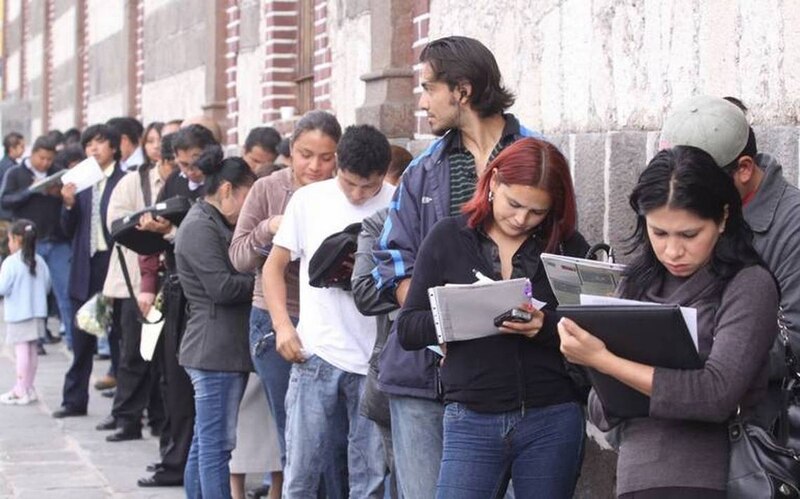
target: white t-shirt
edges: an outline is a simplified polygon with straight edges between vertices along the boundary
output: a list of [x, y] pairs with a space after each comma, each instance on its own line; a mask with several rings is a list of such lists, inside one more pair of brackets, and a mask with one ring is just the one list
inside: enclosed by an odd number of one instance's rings
[[300, 258], [300, 314], [297, 330], [304, 349], [308, 355], [317, 355], [334, 366], [348, 372], [366, 375], [368, 370], [368, 361], [376, 340], [376, 322], [374, 318], [361, 315], [355, 305], [352, 293], [334, 288], [314, 288], [309, 285], [309, 261], [325, 238], [344, 229], [348, 225], [361, 221], [389, 204], [395, 188], [389, 184], [385, 184], [377, 195], [359, 207], [350, 203], [335, 178], [302, 187], [294, 193], [287, 206], [279, 230], [273, 240], [273, 244], [291, 251], [293, 260]]

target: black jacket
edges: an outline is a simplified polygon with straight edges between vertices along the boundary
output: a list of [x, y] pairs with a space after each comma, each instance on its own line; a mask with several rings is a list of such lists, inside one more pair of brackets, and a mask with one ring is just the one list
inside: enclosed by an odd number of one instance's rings
[[237, 273], [228, 257], [228, 250], [234, 230], [213, 206], [201, 200], [192, 207], [178, 230], [175, 242], [175, 253], [180, 284], [188, 302], [188, 322], [180, 345], [179, 362], [181, 366], [214, 371], [249, 372], [253, 370], [249, 348], [249, 319], [254, 281], [254, 275]]
[[[560, 352], [556, 324], [559, 318], [554, 311], [557, 301], [550, 287], [539, 256], [543, 248], [538, 237], [534, 235], [524, 242], [513, 258], [512, 278], [527, 277], [531, 280], [534, 298], [546, 302], [544, 326], [533, 339], [513, 334], [502, 334], [469, 341], [449, 343], [441, 372], [445, 402], [460, 402], [476, 412], [494, 413], [510, 411], [525, 407], [539, 407], [580, 400], [580, 395], [565, 368], [564, 360]], [[404, 349], [417, 349], [438, 343], [427, 292], [428, 288], [449, 283], [464, 284], [476, 282], [474, 269], [495, 280], [502, 279], [485, 249], [492, 244], [481, 232], [466, 226], [466, 216], [444, 218], [432, 230], [423, 243], [416, 260], [413, 278], [407, 299], [397, 321], [399, 340]], [[577, 232], [560, 246], [564, 255], [583, 257], [588, 249], [585, 239]]]
[[[39, 240], [56, 242], [68, 240], [59, 226], [62, 202], [60, 197], [31, 192], [28, 188], [34, 181], [34, 173], [27, 167], [27, 158], [22, 165], [13, 167], [6, 173], [4, 181], [5, 188], [0, 199], [3, 208], [10, 211], [13, 220], [26, 219], [33, 221], [37, 228]], [[47, 171], [47, 177], [61, 170], [54, 166]]]

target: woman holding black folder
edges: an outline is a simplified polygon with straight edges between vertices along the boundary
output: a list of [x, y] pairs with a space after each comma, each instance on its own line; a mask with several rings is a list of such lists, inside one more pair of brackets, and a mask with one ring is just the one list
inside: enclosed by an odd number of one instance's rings
[[449, 283], [470, 284], [480, 275], [496, 280], [526, 277], [532, 281], [532, 297], [549, 304], [540, 312], [527, 304], [519, 305], [534, 315], [529, 322], [503, 322], [494, 335], [474, 340], [448, 343], [440, 375], [445, 405], [443, 457], [437, 487], [437, 498], [473, 498], [502, 497], [511, 477], [516, 497], [571, 498], [580, 468], [585, 424], [578, 390], [566, 371], [557, 336], [554, 308], [556, 301], [539, 258], [542, 251], [583, 257], [589, 246], [576, 229], [576, 204], [568, 164], [556, 147], [542, 140], [527, 137], [512, 144], [501, 152], [482, 175], [472, 199], [464, 206], [462, 215], [444, 219], [435, 226], [424, 241], [416, 259], [411, 287], [396, 325], [400, 343], [405, 349], [419, 349], [438, 343], [427, 288]]
[[[638, 218], [633, 240], [639, 255], [628, 268], [619, 293], [620, 297], [697, 308], [698, 350], [705, 367], [695, 370], [666, 369], [621, 358], [608, 351], [602, 341], [566, 318], [558, 325], [562, 351], [568, 359], [612, 377], [650, 397], [649, 416], [621, 421], [608, 417], [596, 394], [590, 395], [590, 419], [604, 431], [622, 423], [617, 474], [617, 494], [623, 498], [726, 498], [729, 456], [727, 422], [739, 409], [746, 416], [767, 391], [767, 355], [777, 333], [778, 291], [774, 280], [752, 246], [752, 233], [742, 216], [742, 202], [731, 178], [707, 153], [693, 147], [677, 147], [657, 153], [641, 175], [629, 201]], [[647, 341], [647, 331], [639, 331], [641, 341]]]

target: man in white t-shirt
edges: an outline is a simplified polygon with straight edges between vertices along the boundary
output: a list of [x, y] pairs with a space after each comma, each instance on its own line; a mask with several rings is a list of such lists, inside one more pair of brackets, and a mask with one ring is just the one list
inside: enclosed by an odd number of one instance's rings
[[[351, 292], [336, 288], [316, 288], [309, 285], [309, 261], [324, 239], [388, 206], [395, 188], [383, 181], [391, 158], [389, 143], [383, 134], [369, 125], [348, 127], [337, 146], [338, 173], [335, 178], [305, 186], [295, 192], [286, 209], [264, 269], [263, 285], [276, 336], [276, 348], [283, 357], [293, 363], [286, 399], [286, 461], [283, 492], [285, 499], [316, 497], [322, 474], [334, 458], [336, 443], [347, 435], [350, 497], [382, 498], [385, 469], [379, 431], [375, 423], [360, 414], [359, 403], [376, 334], [375, 318], [362, 316], [357, 310]], [[300, 322], [295, 330], [286, 308], [285, 270], [290, 261], [300, 259]], [[343, 426], [336, 414], [346, 414], [349, 427]], [[338, 491], [327, 491], [329, 495], [336, 496]]]

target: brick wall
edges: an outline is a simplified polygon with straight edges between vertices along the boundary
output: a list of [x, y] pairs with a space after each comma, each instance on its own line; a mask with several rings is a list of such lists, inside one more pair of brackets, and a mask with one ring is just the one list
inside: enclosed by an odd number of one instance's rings
[[265, 26], [265, 46], [264, 69], [261, 81], [262, 91], [262, 112], [263, 122], [270, 123], [280, 119], [280, 107], [287, 107], [296, 108], [295, 83], [297, 58], [298, 14], [297, 0], [265, 0], [263, 9]]
[[53, 97], [52, 93], [53, 85], [53, 27], [55, 20], [55, 0], [45, 0], [44, 52], [44, 59], [43, 86], [42, 114], [43, 118], [42, 125], [42, 130], [46, 131], [50, 129], [50, 125], [52, 121], [53, 105]]
[[78, 9], [77, 24], [78, 38], [77, 42], [78, 74], [77, 95], [76, 118], [77, 126], [81, 128], [87, 126], [88, 116], [89, 94], [89, 13], [88, 4], [89, 0], [78, 0]]
[[331, 55], [329, 43], [329, 38], [327, 30], [328, 12], [328, 0], [315, 0], [314, 18], [314, 107], [317, 109], [331, 110], [331, 91], [330, 84], [331, 74]]
[[238, 143], [238, 105], [239, 105], [237, 93], [237, 57], [239, 53], [240, 35], [239, 27], [240, 25], [240, 11], [239, 0], [227, 0], [227, 7], [226, 12], [227, 16], [225, 45], [226, 49], [225, 55], [226, 65], [225, 73], [226, 89], [226, 111], [228, 126], [226, 133], [227, 144], [232, 144], [234, 145]]
[[[414, 94], [417, 99], [422, 91], [420, 84], [420, 73], [422, 65], [418, 62], [420, 54], [422, 50], [429, 40], [430, 7], [429, 0], [414, 0], [413, 17], [413, 67], [415, 74], [415, 81]], [[433, 137], [430, 132], [430, 128], [427, 122], [425, 111], [416, 110], [415, 115], [416, 119], [415, 140], [421, 140], [432, 139]]]

